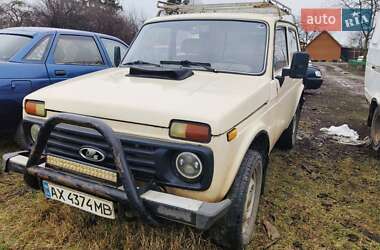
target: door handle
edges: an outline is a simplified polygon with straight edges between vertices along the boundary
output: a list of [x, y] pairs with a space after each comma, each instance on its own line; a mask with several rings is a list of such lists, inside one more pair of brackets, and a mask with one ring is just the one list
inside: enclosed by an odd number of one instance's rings
[[58, 76], [66, 76], [66, 71], [64, 70], [55, 70], [55, 75]]
[[376, 70], [376, 66], [372, 66], [372, 69], [375, 70]]

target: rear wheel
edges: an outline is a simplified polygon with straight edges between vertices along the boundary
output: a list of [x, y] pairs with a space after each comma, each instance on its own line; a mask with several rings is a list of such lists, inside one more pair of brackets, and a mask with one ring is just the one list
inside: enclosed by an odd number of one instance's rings
[[293, 149], [295, 145], [297, 140], [297, 135], [300, 117], [301, 111], [301, 106], [299, 105], [295, 114], [293, 117], [291, 122], [288, 128], [284, 131], [279, 140], [277, 144], [280, 149], [287, 150]]
[[234, 182], [228, 195], [228, 197], [233, 202], [226, 216], [215, 226], [211, 230], [211, 236], [217, 244], [229, 249], [242, 249], [252, 241], [255, 229], [255, 223], [258, 211], [259, 204], [262, 187], [263, 179], [264, 157], [259, 151], [249, 149], [244, 158]]
[[370, 130], [371, 141], [372, 147], [374, 150], [378, 151], [380, 147], [380, 108], [378, 107], [377, 107], [374, 112], [372, 119]]

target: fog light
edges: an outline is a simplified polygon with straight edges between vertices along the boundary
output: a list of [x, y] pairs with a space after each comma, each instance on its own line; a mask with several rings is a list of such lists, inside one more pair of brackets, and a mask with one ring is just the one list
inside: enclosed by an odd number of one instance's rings
[[193, 180], [199, 177], [202, 173], [203, 168], [202, 163], [198, 156], [192, 153], [188, 152], [184, 152], [180, 154], [179, 154], [176, 159], [176, 167], [179, 174], [187, 179], [192, 180]]
[[30, 129], [30, 135], [33, 142], [33, 143], [37, 141], [38, 135], [41, 128], [40, 125], [36, 124], [33, 124]]

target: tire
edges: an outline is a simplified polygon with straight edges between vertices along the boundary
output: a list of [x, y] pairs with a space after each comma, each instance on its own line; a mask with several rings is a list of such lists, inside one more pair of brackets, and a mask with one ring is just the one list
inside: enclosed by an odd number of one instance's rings
[[24, 150], [28, 149], [29, 146], [26, 141], [23, 127], [22, 122], [18, 125], [14, 138], [15, 143], [20, 147], [20, 149]]
[[380, 147], [380, 108], [378, 107], [377, 107], [374, 112], [372, 118], [372, 120], [370, 130], [371, 143], [372, 147], [375, 151], [378, 151]]
[[243, 249], [252, 241], [254, 232], [256, 227], [255, 223], [258, 211], [259, 203], [262, 189], [263, 179], [264, 157], [258, 151], [249, 149], [247, 152], [241, 164], [239, 171], [229, 192], [227, 198], [231, 199], [232, 203], [228, 213], [211, 229], [210, 234], [215, 243], [227, 249]]
[[278, 148], [282, 150], [290, 150], [294, 148], [296, 144], [297, 139], [297, 135], [300, 118], [301, 110], [301, 106], [299, 105], [295, 114], [293, 117], [291, 122], [288, 128], [284, 131], [279, 140], [277, 143]]

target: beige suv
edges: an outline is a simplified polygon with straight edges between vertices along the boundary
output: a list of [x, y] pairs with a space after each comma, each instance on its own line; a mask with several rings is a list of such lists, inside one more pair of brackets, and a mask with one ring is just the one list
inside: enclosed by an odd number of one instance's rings
[[[213, 12], [165, 15], [146, 21], [119, 67], [72, 79], [40, 90], [26, 97], [24, 101], [24, 127], [26, 138], [32, 146], [29, 151], [11, 153], [3, 156], [5, 170], [22, 173], [28, 186], [42, 190], [47, 198], [56, 200], [100, 216], [112, 219], [126, 212], [133, 213], [149, 224], [157, 225], [162, 218], [193, 226], [202, 230], [210, 230], [210, 234], [217, 242], [226, 247], [242, 248], [251, 241], [268, 163], [268, 156], [276, 144], [288, 150], [294, 146], [302, 102], [303, 81], [309, 57], [300, 51], [296, 26], [277, 14], [262, 14], [233, 6], [228, 10], [216, 5]], [[183, 10], [197, 12], [194, 6]], [[116, 49], [115, 58], [119, 57]]]

